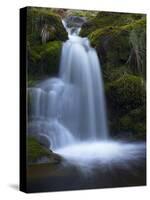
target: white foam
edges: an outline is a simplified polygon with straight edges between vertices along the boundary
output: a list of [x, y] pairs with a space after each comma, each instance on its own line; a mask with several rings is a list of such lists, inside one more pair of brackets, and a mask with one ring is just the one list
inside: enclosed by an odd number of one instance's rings
[[84, 170], [90, 170], [98, 167], [107, 166], [111, 167], [114, 165], [120, 166], [124, 168], [129, 167], [131, 167], [131, 163], [135, 165], [144, 158], [145, 158], [145, 143], [143, 142], [137, 143], [117, 142], [110, 140], [112, 141], [93, 142], [89, 142], [79, 143], [55, 150], [55, 152], [63, 156], [66, 160], [68, 162], [79, 167]]

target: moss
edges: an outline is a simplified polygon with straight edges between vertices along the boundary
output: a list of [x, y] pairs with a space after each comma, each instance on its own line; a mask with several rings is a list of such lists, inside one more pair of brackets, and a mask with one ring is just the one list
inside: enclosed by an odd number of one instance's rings
[[145, 93], [145, 87], [142, 80], [143, 80], [141, 77], [125, 73], [124, 75], [123, 75], [119, 78], [118, 79], [106, 84], [106, 94], [108, 107], [109, 113], [108, 111], [109, 117], [109, 123], [111, 134], [114, 135], [118, 134], [122, 135], [122, 133], [131, 133], [132, 137], [134, 139], [140, 135], [139, 137], [143, 138], [144, 139], [145, 138], [146, 126], [146, 117], [145, 100], [146, 102]]
[[130, 53], [129, 34], [128, 32], [115, 27], [105, 27], [107, 28], [99, 29], [98, 29], [90, 34], [89, 37], [90, 40], [93, 47], [94, 46], [95, 47], [97, 51], [102, 64], [105, 65], [109, 63], [112, 67], [116, 66], [125, 65], [125, 64], [127, 61]]
[[33, 87], [37, 84], [37, 80], [32, 79], [28, 78], [29, 79], [27, 85], [28, 83], [28, 87]]
[[40, 45], [36, 45], [32, 48], [30, 50], [28, 54], [28, 61], [29, 59], [28, 67], [29, 81], [31, 76], [33, 78], [32, 83], [35, 78], [36, 80], [40, 78], [56, 74], [58, 73], [60, 56], [61, 52], [62, 43], [59, 41], [52, 41], [45, 44]]
[[137, 76], [126, 74], [125, 74], [120, 78], [119, 79], [107, 84], [106, 88], [106, 92], [109, 103], [114, 113], [118, 112], [116, 113], [123, 114], [129, 112], [130, 110], [138, 108], [140, 106], [146, 105], [145, 104], [145, 91], [143, 83], [141, 78]]
[[53, 12], [52, 9], [37, 8], [33, 8], [29, 7], [27, 11], [27, 39], [31, 45], [40, 44], [41, 42], [41, 34], [42, 28], [46, 25], [47, 25], [49, 30], [50, 30], [52, 26], [54, 31], [50, 31], [50, 35], [52, 35], [51, 40], [59, 40], [64, 41], [68, 38], [67, 33], [65, 29], [62, 24], [60, 16]]
[[139, 36], [139, 32], [141, 33], [145, 28], [145, 19], [141, 19], [129, 24], [121, 26], [107, 26], [103, 28], [99, 28], [89, 34], [88, 36], [90, 40], [92, 45], [96, 48], [100, 58], [101, 58], [102, 63], [109, 63], [113, 66], [117, 65], [121, 65], [126, 63], [130, 55], [131, 50], [130, 37], [131, 31], [134, 30], [138, 38]]
[[120, 78], [126, 74], [131, 74], [131, 71], [125, 66], [124, 65], [119, 67], [114, 67], [114, 69], [111, 65], [107, 64], [109, 65], [106, 65], [103, 73], [104, 74], [104, 78], [106, 83], [105, 85], [107, 88], [107, 82], [109, 85], [111, 81], [112, 82], [119, 79]]
[[146, 121], [145, 123], [146, 118], [145, 113], [146, 115], [145, 107], [140, 107], [138, 108], [133, 110], [129, 112], [129, 113], [124, 116], [120, 118], [119, 123], [119, 129], [122, 131], [132, 132], [134, 138], [145, 139], [146, 135]]
[[[139, 107], [139, 108], [129, 111], [128, 113], [122, 116], [116, 118], [116, 116], [115, 115], [112, 121], [111, 120], [109, 126], [110, 124], [111, 136], [113, 137], [124, 138], [133, 139], [131, 140], [140, 139], [145, 140], [146, 136], [146, 119], [145, 114], [146, 112], [144, 107]], [[133, 112], [137, 113], [138, 111], [138, 114], [132, 115]], [[143, 117], [144, 115], [144, 119]]]
[[[104, 74], [107, 66], [111, 66], [111, 68], [118, 68], [124, 66], [125, 69], [130, 69], [134, 75], [139, 74], [145, 78], [146, 66], [146, 38], [145, 40], [146, 32], [146, 16], [142, 14], [115, 13], [99, 12], [95, 18], [84, 24], [80, 34], [89, 38], [92, 45], [97, 51], [99, 57], [103, 68]], [[136, 42], [135, 40], [136, 37]]]
[[[62, 42], [68, 39], [67, 33], [61, 21], [61, 17], [56, 13], [55, 9], [43, 8], [35, 8], [29, 7], [27, 11], [27, 44], [28, 66], [28, 84], [29, 86], [33, 86], [37, 80], [41, 80], [50, 76], [51, 75], [56, 75], [58, 72], [59, 62], [61, 50]], [[42, 30], [45, 30], [48, 36], [43, 37], [41, 36]]]
[[79, 10], [73, 9], [75, 10], [71, 9], [70, 11], [70, 9], [66, 11], [65, 17], [71, 16], [75, 16], [82, 17], [86, 20], [91, 20], [96, 17], [96, 16], [98, 12], [97, 11], [93, 12], [93, 11]]
[[31, 137], [28, 137], [27, 140], [27, 152], [28, 162], [31, 162], [36, 161], [41, 158], [47, 156], [45, 157], [49, 157], [51, 154], [50, 150], [47, 149], [40, 145], [35, 138]]
[[137, 14], [123, 13], [105, 12], [98, 12], [97, 16], [96, 17], [91, 19], [91, 20], [84, 24], [80, 33], [81, 36], [87, 36], [92, 32], [98, 29], [102, 29], [108, 27], [119, 27], [125, 25], [127, 25], [134, 22], [134, 21], [142, 19], [142, 18], [146, 16], [142, 14]]

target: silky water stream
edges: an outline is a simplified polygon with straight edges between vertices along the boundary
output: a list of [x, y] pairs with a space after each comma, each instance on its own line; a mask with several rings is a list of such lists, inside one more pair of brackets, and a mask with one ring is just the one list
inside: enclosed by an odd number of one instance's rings
[[[37, 134], [45, 136], [50, 142], [50, 148], [55, 152], [62, 156], [65, 161], [62, 163], [63, 169], [68, 169], [71, 165], [77, 169], [79, 177], [83, 178], [83, 180], [88, 178], [89, 183], [82, 182], [79, 178], [77, 182], [72, 183], [68, 186], [69, 183], [64, 181], [64, 186], [59, 186], [60, 182], [54, 186], [54, 190], [65, 189], [74, 189], [98, 187], [107, 187], [144, 184], [145, 182], [145, 142], [129, 142], [113, 140], [109, 137], [109, 131], [107, 123], [107, 115], [101, 66], [95, 49], [91, 47], [88, 38], [79, 37], [80, 27], [72, 27], [68, 28], [66, 21], [63, 21], [64, 26], [67, 30], [69, 39], [63, 44], [60, 63], [59, 77], [55, 78], [50, 78], [36, 85], [36, 87], [30, 88], [28, 90], [32, 100], [31, 113], [32, 120], [30, 121], [28, 126], [29, 132], [33, 132]], [[142, 170], [142, 175], [140, 174], [140, 170]], [[69, 177], [73, 176], [72, 171], [70, 176]], [[92, 182], [89, 181], [90, 177], [91, 177]], [[45, 184], [49, 185], [47, 180]], [[67, 180], [66, 176], [64, 179]]]

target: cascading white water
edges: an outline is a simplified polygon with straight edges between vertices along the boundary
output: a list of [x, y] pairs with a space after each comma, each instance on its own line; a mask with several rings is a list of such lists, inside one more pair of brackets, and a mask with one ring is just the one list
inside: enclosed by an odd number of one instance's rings
[[83, 141], [105, 140], [108, 136], [108, 132], [106, 118], [105, 97], [104, 99], [103, 83], [100, 64], [95, 50], [91, 47], [88, 39], [79, 37], [80, 27], [74, 27], [68, 28], [66, 22], [63, 21], [64, 26], [68, 32], [69, 39], [63, 45], [60, 64], [60, 72], [58, 78], [51, 78], [39, 84], [33, 88], [29, 88], [29, 94], [31, 97], [31, 116], [32, 120], [29, 124], [28, 128], [30, 133], [47, 135], [50, 140], [52, 149], [78, 142]]
[[87, 169], [91, 172], [105, 169], [104, 165], [107, 167], [117, 166], [129, 169], [131, 168], [145, 159], [145, 142], [137, 143], [131, 143], [118, 141], [108, 140], [109, 137], [107, 125], [105, 101], [101, 68], [96, 51], [91, 47], [88, 39], [79, 37], [80, 26], [78, 27], [72, 27], [68, 28], [66, 22], [62, 21], [68, 33], [69, 39], [63, 44], [60, 65], [59, 78], [50, 78], [38, 84], [34, 87], [28, 89], [29, 98], [31, 106], [30, 117], [28, 125], [28, 133], [35, 136], [41, 136], [49, 139], [50, 143], [50, 148], [65, 158], [66, 164], [70, 163], [77, 166], [87, 174]]

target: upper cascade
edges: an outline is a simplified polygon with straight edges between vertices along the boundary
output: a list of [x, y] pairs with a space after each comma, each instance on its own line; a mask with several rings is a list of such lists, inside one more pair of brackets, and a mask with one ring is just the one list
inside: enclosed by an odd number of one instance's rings
[[85, 24], [86, 20], [84, 17], [73, 16], [69, 16], [67, 17], [66, 18], [62, 20], [62, 22], [65, 28], [68, 33], [69, 37], [71, 35], [79, 35], [79, 33], [84, 22]]
[[38, 84], [35, 88], [30, 88], [29, 91], [32, 101], [31, 111], [32, 121], [29, 127], [31, 132], [46, 135], [49, 139], [53, 148], [57, 148], [81, 141], [88, 141], [103, 140], [108, 138], [107, 118], [103, 82], [101, 68], [97, 54], [94, 48], [92, 48], [88, 39], [89, 38], [82, 38], [78, 35], [81, 28], [82, 23], [75, 26], [68, 25], [67, 20], [62, 20], [63, 23], [69, 35], [69, 39], [63, 45], [61, 55], [59, 77], [57, 78], [51, 78]]

